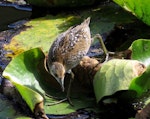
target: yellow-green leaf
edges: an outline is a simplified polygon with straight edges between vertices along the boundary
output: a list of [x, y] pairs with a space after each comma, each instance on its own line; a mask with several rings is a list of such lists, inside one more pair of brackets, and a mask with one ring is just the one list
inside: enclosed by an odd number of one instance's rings
[[141, 63], [141, 62], [134, 60], [129, 60], [117, 59], [113, 59], [104, 64], [103, 65], [99, 71], [96, 74], [94, 78], [93, 84], [94, 86], [94, 91], [96, 96], [97, 102], [101, 100], [104, 96], [109, 96], [113, 94], [118, 91], [123, 90], [128, 90], [131, 82], [133, 78], [134, 78], [140, 75], [145, 71], [145, 67], [141, 68], [144, 64]]

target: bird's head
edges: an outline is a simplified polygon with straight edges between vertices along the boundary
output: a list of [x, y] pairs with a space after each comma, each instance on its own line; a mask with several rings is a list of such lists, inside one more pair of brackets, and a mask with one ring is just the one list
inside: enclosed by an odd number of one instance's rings
[[64, 90], [64, 80], [65, 74], [65, 70], [64, 66], [60, 63], [59, 62], [56, 62], [52, 63], [52, 64], [49, 68], [51, 74], [58, 82], [61, 86], [63, 92]]

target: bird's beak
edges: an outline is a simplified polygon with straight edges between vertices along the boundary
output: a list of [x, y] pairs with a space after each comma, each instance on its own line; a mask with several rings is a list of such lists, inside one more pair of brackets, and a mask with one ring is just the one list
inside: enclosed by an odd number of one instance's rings
[[61, 81], [61, 86], [63, 93], [65, 89], [64, 86], [64, 78], [63, 78], [59, 81]]
[[61, 84], [62, 91], [63, 93], [65, 89], [63, 84], [62, 86]]
[[64, 78], [60, 79], [58, 81], [61, 86], [62, 91], [64, 92], [65, 88], [64, 87]]

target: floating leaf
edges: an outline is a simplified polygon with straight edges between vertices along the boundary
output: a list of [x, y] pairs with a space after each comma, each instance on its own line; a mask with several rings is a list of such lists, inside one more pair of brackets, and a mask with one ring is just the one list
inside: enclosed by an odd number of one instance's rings
[[150, 46], [149, 48], [150, 44], [150, 40], [144, 39], [139, 39], [135, 41], [134, 41], [131, 46], [132, 52], [132, 57], [131, 55], [132, 59], [134, 59], [142, 62], [147, 66], [149, 66], [150, 64]]
[[23, 53], [14, 58], [8, 65], [3, 72], [3, 76], [8, 79], [18, 84], [21, 84], [28, 87], [41, 93], [42, 95], [44, 92], [44, 91], [40, 86], [39, 82], [36, 79], [36, 75], [38, 78], [38, 73], [35, 72], [39, 69], [37, 69], [37, 66], [40, 60], [41, 61], [44, 57], [45, 59], [45, 57], [41, 50], [37, 48], [38, 49], [33, 49], [29, 51]]
[[150, 20], [149, 22], [150, 16], [150, 7], [149, 0], [135, 0], [137, 1], [133, 0], [112, 0], [128, 11], [132, 12], [136, 17], [137, 15], [137, 19], [138, 18], [148, 25], [150, 25]]
[[135, 41], [134, 41], [131, 46], [130, 48], [132, 51], [132, 59], [135, 59], [140, 61], [144, 63], [147, 67], [147, 68], [146, 72], [142, 73], [144, 74], [138, 77], [133, 79], [130, 85], [130, 89], [133, 90], [135, 90], [138, 94], [138, 96], [142, 97], [142, 100], [139, 101], [145, 105], [141, 105], [144, 107], [142, 107], [143, 109], [139, 111], [136, 115], [136, 118], [149, 118], [149, 109], [150, 99], [149, 95], [150, 83], [150, 60], [149, 62], [150, 58], [150, 50], [149, 46], [150, 44], [150, 40], [146, 39], [139, 39]]
[[14, 82], [13, 83], [14, 85], [17, 89], [21, 95], [24, 100], [25, 100], [27, 104], [30, 108], [32, 111], [33, 112], [34, 112], [35, 106], [40, 103], [43, 102], [43, 98], [40, 94], [33, 90], [27, 87], [20, 84], [18, 84]]
[[150, 47], [150, 41], [145, 39], [141, 39], [134, 41], [131, 46], [132, 54], [132, 59], [138, 60], [144, 63], [147, 67], [147, 69], [145, 73], [139, 77], [135, 78], [132, 82], [130, 86], [130, 89], [136, 90], [139, 95], [140, 95], [144, 92], [150, 89], [150, 77], [149, 79], [150, 75], [150, 50], [149, 45]]
[[[94, 103], [95, 105], [95, 99], [96, 98], [92, 97], [87, 96], [88, 92], [85, 93], [81, 92], [82, 88], [79, 83], [79, 81], [77, 85], [75, 83], [72, 87], [71, 100], [75, 106], [71, 106], [68, 102], [59, 103], [61, 104], [51, 105], [52, 104], [57, 102], [61, 99], [65, 98], [66, 94], [67, 93], [64, 93], [60, 90], [58, 89], [60, 88], [57, 82], [50, 74], [45, 71], [44, 66], [44, 54], [39, 48], [35, 48], [24, 52], [13, 58], [6, 68], [3, 73], [3, 76], [8, 79], [11, 80], [16, 87], [19, 92], [30, 108], [31, 110], [36, 112], [37, 111], [33, 109], [35, 109], [37, 104], [43, 101], [45, 102], [43, 107], [44, 107], [46, 113], [49, 114], [67, 114], [73, 112], [74, 112], [78, 109], [89, 107], [93, 107], [93, 109], [95, 108]], [[65, 86], [67, 90], [67, 80], [68, 79], [65, 79]], [[51, 96], [52, 97], [46, 97], [45, 92]], [[53, 96], [59, 98], [57, 99], [53, 98]], [[47, 106], [50, 105], [52, 106]]]
[[12, 42], [9, 44], [4, 46], [5, 49], [7, 50], [11, 50], [13, 51], [15, 55], [30, 49], [32, 48], [41, 47], [44, 52], [48, 51], [53, 41], [57, 36], [59, 34], [63, 31], [67, 29], [69, 26], [73, 25], [74, 22], [78, 22], [78, 19], [77, 19], [72, 16], [68, 16], [64, 17], [57, 15], [59, 16], [47, 16], [45, 17], [32, 20], [30, 22], [26, 23], [26, 26], [30, 28], [26, 28], [26, 30], [21, 32], [20, 34], [15, 36], [12, 38]]
[[126, 60], [118, 59], [114, 59], [109, 61], [108, 62], [103, 64], [101, 68], [96, 74], [94, 78], [93, 84], [94, 86], [94, 91], [96, 96], [97, 102], [101, 100], [104, 96], [108, 96], [113, 94], [118, 91], [123, 90], [128, 90], [131, 82], [133, 78], [138, 76], [142, 74], [145, 70], [145, 68], [143, 64], [138, 61], [134, 60]]
[[[39, 60], [42, 60], [40, 59], [45, 57], [39, 49], [35, 49], [28, 52], [24, 52], [26, 53], [21, 54], [12, 60], [6, 68], [3, 73], [3, 76], [11, 81], [15, 86], [21, 95], [28, 105], [32, 111], [34, 111], [35, 105], [43, 101], [43, 97], [38, 93], [34, 91], [37, 91], [41, 93], [41, 94], [45, 92], [44, 91], [40, 86], [39, 82], [37, 81], [33, 75], [35, 75], [30, 71], [32, 70], [36, 71]], [[26, 68], [29, 69], [31, 70], [26, 70]], [[21, 69], [18, 68], [21, 67]], [[38, 75], [37, 73], [36, 75]]]
[[66, 30], [70, 27], [79, 24], [85, 19], [90, 16], [91, 17], [91, 21], [90, 25], [92, 37], [93, 36], [98, 33], [103, 34], [103, 33], [107, 34], [112, 30], [116, 24], [126, 23], [130, 23], [133, 22], [133, 16], [126, 12], [122, 10], [119, 9], [121, 8], [113, 4], [110, 4], [106, 6], [99, 6], [91, 9], [91, 8], [83, 10], [78, 11], [80, 14], [80, 16], [75, 14], [59, 14], [54, 16], [52, 15], [48, 15], [44, 17], [34, 19], [25, 24], [28, 27], [23, 31], [21, 31], [19, 35], [14, 36], [9, 44], [4, 44], [4, 49], [10, 51], [10, 50], [14, 53], [10, 53], [9, 56], [13, 57], [13, 56], [23, 52], [32, 48], [39, 47], [45, 52], [43, 53], [47, 53], [52, 43], [58, 35]]

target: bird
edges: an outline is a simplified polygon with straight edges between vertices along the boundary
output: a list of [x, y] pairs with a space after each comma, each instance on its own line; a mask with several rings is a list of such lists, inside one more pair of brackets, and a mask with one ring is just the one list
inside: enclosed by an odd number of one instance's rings
[[[74, 26], [71, 27], [64, 32], [58, 35], [57, 37], [52, 44], [49, 50], [48, 55], [47, 61], [48, 69], [49, 73], [55, 78], [60, 85], [63, 92], [65, 90], [64, 83], [64, 81], [66, 73], [70, 73], [72, 78], [71, 81], [74, 77], [74, 73], [73, 75], [72, 69], [78, 65], [83, 57], [86, 56], [87, 53], [91, 45], [92, 40], [91, 37], [90, 26], [89, 28], [90, 21], [90, 17], [86, 18], [81, 24]], [[69, 95], [70, 91], [71, 83], [69, 83], [68, 91], [67, 93], [67, 97], [69, 97], [70, 93]]]

